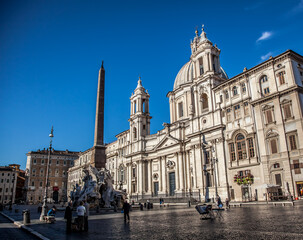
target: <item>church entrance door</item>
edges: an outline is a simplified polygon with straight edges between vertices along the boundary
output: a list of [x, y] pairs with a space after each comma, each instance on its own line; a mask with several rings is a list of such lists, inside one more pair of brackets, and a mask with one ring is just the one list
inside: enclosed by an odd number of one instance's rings
[[154, 195], [157, 196], [158, 196], [159, 187], [159, 183], [158, 182], [154, 182]]
[[54, 191], [53, 194], [53, 199], [55, 203], [58, 203], [58, 196], [59, 198], [58, 194], [59, 196], [58, 191]]
[[169, 194], [170, 196], [174, 196], [175, 192], [175, 187], [176, 189], [175, 184], [175, 172], [171, 172], [170, 174], [169, 172]]

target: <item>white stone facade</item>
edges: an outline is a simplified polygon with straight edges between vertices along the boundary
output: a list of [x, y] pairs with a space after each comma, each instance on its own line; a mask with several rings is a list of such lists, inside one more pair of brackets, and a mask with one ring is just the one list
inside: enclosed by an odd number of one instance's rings
[[[303, 132], [302, 124], [303, 84], [303, 57], [293, 51], [289, 50], [250, 69], [244, 69], [243, 73], [229, 79], [220, 65], [220, 50], [208, 40], [203, 29], [201, 35], [197, 34], [191, 44], [192, 54], [189, 62], [184, 65], [175, 79], [173, 91], [168, 93], [171, 123], [163, 124], [165, 128], [150, 136], [150, 117], [148, 108], [149, 94], [142, 86], [140, 78], [137, 87], [131, 98], [130, 128], [116, 136], [118, 140], [107, 145], [107, 161], [106, 166], [114, 176], [115, 187], [125, 189], [131, 198], [135, 196], [139, 198], [164, 197], [184, 197], [191, 196], [200, 200], [215, 198], [217, 193], [222, 199], [229, 198], [235, 201], [267, 200], [276, 195], [285, 196], [290, 194], [295, 197], [301, 196], [300, 190], [303, 186]], [[238, 185], [237, 178], [243, 183]]]

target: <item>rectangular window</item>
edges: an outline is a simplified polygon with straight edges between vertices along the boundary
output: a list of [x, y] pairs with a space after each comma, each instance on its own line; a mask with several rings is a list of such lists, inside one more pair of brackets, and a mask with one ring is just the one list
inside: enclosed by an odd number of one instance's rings
[[246, 84], [244, 83], [241, 84], [242, 89], [242, 93], [245, 94], [246, 92]]
[[230, 157], [231, 161], [235, 161], [236, 159], [235, 152], [234, 143], [230, 143], [229, 146], [230, 153]]
[[227, 122], [229, 122], [231, 121], [231, 109], [229, 108], [226, 110], [227, 114], [226, 112]]
[[270, 93], [269, 87], [265, 87], [267, 88], [264, 88], [264, 95], [266, 95]]
[[278, 152], [277, 147], [277, 143], [276, 139], [271, 139], [270, 142], [271, 149], [271, 153], [274, 154]]
[[210, 162], [210, 156], [209, 151], [205, 151], [205, 164], [209, 164]]
[[251, 157], [251, 158], [255, 156], [254, 146], [253, 139], [254, 138], [249, 138], [247, 139], [248, 143], [249, 153], [249, 157]]
[[246, 151], [246, 147], [245, 140], [243, 140], [238, 142], [237, 141], [237, 146], [238, 160], [246, 159], [247, 158]]
[[132, 177], [135, 178], [136, 176], [136, 168], [132, 168]]
[[291, 118], [292, 117], [291, 110], [291, 106], [289, 102], [288, 104], [284, 104], [282, 108], [283, 108], [284, 116], [285, 119]]
[[276, 185], [277, 185], [281, 186], [282, 184], [281, 178], [281, 174], [275, 174]]
[[299, 160], [294, 160], [293, 163], [293, 167], [295, 174], [301, 174], [301, 170]]
[[225, 92], [225, 99], [229, 99], [229, 93], [227, 89]]
[[179, 118], [183, 117], [183, 102], [179, 102], [178, 105], [178, 112]]
[[296, 138], [295, 135], [290, 135], [289, 138], [290, 149], [293, 150], [297, 150]]
[[265, 110], [266, 123], [268, 124], [273, 122], [272, 111], [271, 109], [267, 109], [269, 110]]
[[245, 116], [249, 115], [250, 113], [249, 109], [249, 105], [248, 102], [245, 102], [244, 105], [244, 112]]
[[278, 75], [279, 80], [280, 84], [281, 85], [285, 84], [285, 76], [284, 78], [285, 72], [283, 71], [281, 72], [279, 72]]
[[240, 106], [241, 105], [238, 105], [234, 106], [234, 111], [235, 119], [239, 119], [241, 117]]

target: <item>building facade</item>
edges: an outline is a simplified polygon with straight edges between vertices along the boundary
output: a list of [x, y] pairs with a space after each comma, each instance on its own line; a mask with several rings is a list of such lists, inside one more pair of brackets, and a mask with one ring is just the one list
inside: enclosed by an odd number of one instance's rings
[[[60, 151], [52, 149], [50, 154], [49, 171], [49, 176], [48, 199], [52, 199], [54, 202], [67, 201], [67, 183], [68, 175], [67, 173], [68, 169], [74, 165], [74, 160], [78, 158], [78, 152], [64, 151]], [[32, 203], [38, 203], [43, 201], [45, 185], [46, 185], [46, 178], [48, 159], [48, 149], [42, 149], [44, 150], [32, 151], [27, 154], [27, 159], [26, 170], [28, 174], [27, 185], [27, 202]]]
[[191, 197], [208, 200], [220, 195], [224, 199], [228, 197], [234, 201], [266, 200], [284, 198], [288, 196], [300, 197], [303, 181], [303, 129], [302, 124], [303, 84], [303, 56], [289, 50], [250, 69], [244, 69], [242, 73], [229, 79], [220, 64], [220, 49], [208, 39], [203, 28], [201, 33], [196, 35], [190, 45], [191, 49], [190, 61], [183, 66], [176, 77], [173, 88], [168, 94], [170, 110], [170, 123], [165, 123], [163, 129], [154, 134], [150, 135], [149, 93], [144, 89], [140, 78], [136, 89], [130, 99], [130, 108], [129, 129], [117, 135], [117, 140], [107, 145], [106, 153], [107, 159], [106, 166], [114, 177], [115, 188], [125, 189], [130, 196], [140, 198], [167, 197], [178, 198]]
[[11, 204], [15, 203], [16, 192], [17, 180], [17, 174], [14, 168], [9, 166], [1, 166], [0, 169], [0, 203], [3, 205], [13, 203]]

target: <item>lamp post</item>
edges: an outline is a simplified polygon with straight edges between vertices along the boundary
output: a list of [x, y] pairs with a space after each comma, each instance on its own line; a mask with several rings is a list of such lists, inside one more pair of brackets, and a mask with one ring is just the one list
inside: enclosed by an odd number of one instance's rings
[[[219, 196], [218, 195], [217, 184], [216, 169], [216, 165], [217, 159], [214, 155], [212, 158], [212, 160], [214, 175], [215, 191], [215, 197]], [[213, 147], [212, 150], [213, 154], [215, 153], [215, 149]]]
[[53, 129], [53, 125], [52, 127], [50, 135], [49, 133], [50, 140], [50, 144], [48, 154], [48, 159], [46, 173], [45, 189], [44, 193], [44, 197], [43, 202], [42, 209], [40, 217], [40, 221], [44, 221], [44, 218], [47, 214], [47, 202], [48, 190], [49, 172], [49, 168], [50, 158], [52, 147]]

